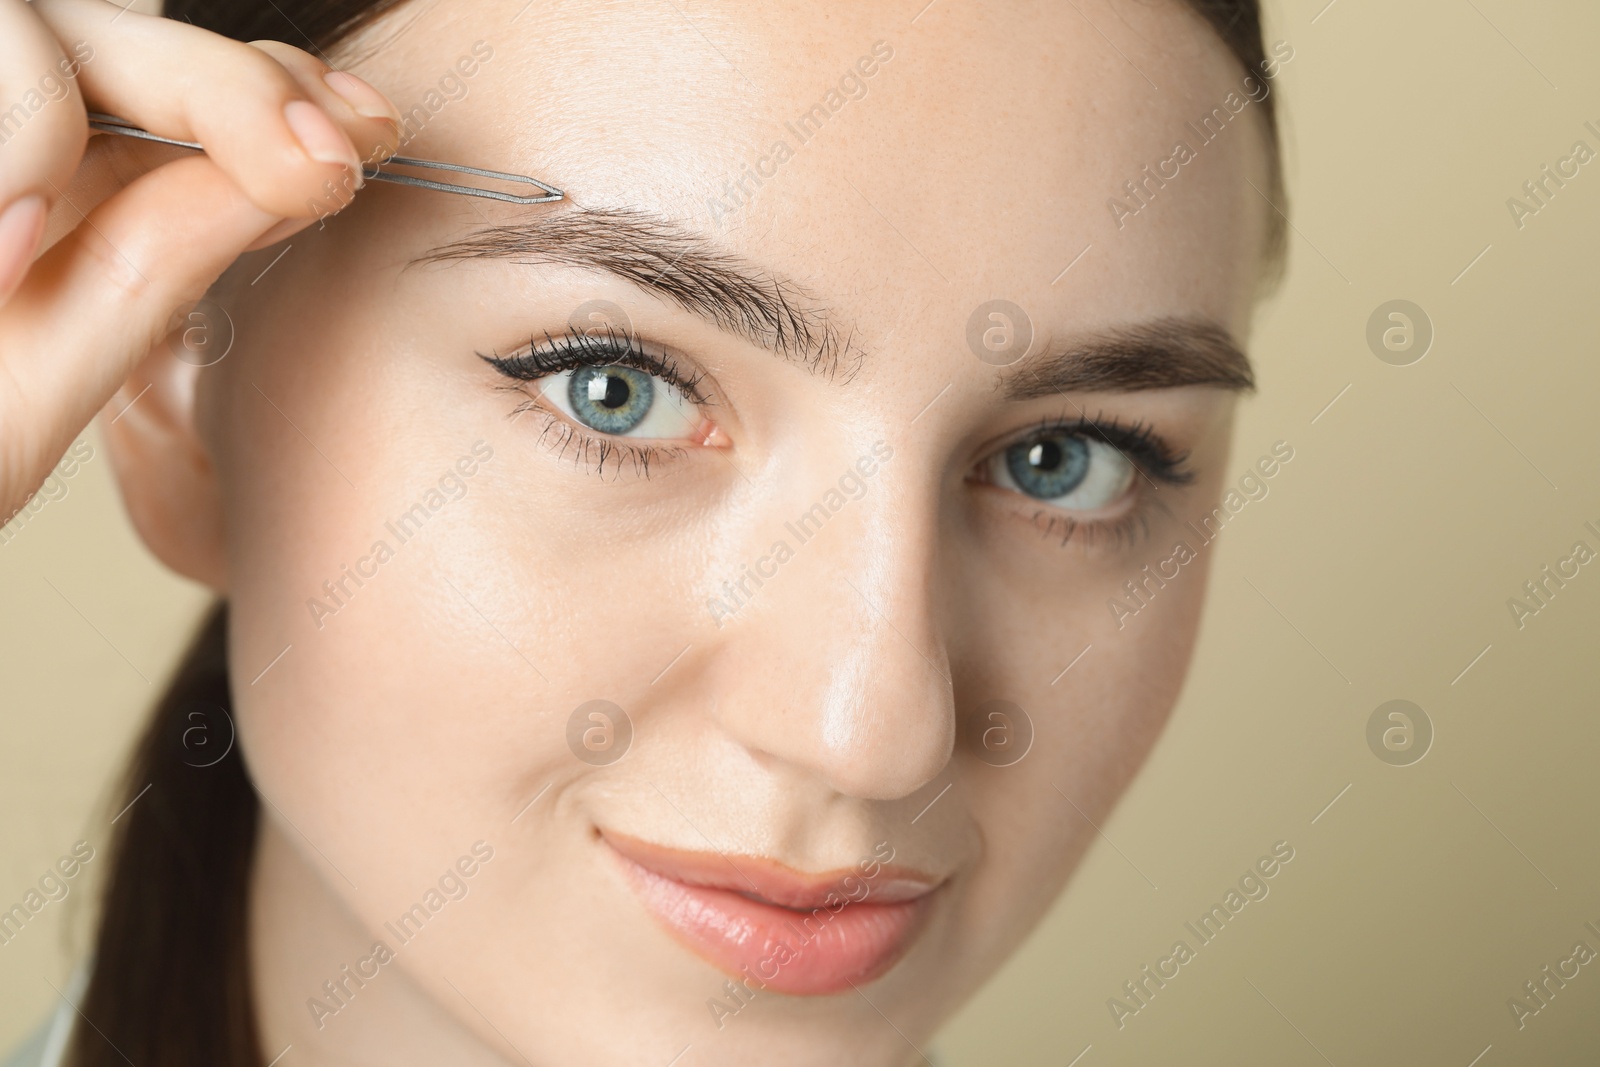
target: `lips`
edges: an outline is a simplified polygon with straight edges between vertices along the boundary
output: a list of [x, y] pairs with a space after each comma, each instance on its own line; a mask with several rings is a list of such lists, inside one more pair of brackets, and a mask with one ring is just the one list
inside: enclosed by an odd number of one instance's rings
[[922, 928], [939, 881], [921, 873], [883, 863], [874, 855], [855, 867], [809, 875], [762, 857], [675, 850], [608, 831], [603, 837], [644, 906], [684, 945], [732, 977], [791, 995], [828, 995], [873, 980], [893, 967]]

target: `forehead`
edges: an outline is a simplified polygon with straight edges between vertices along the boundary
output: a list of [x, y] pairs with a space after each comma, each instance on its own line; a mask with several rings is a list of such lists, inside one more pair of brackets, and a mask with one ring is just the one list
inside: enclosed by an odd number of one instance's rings
[[[1008, 298], [1051, 325], [1112, 323], [1165, 314], [1203, 314], [1244, 337], [1268, 211], [1266, 154], [1254, 104], [1210, 140], [1200, 122], [1230, 96], [1242, 100], [1244, 73], [1201, 21], [1176, 0], [972, 4], [940, 0], [923, 9], [876, 3], [832, 5], [776, 0], [753, 4], [582, 2], [551, 5], [495, 1], [405, 8], [345, 45], [347, 63], [389, 92], [416, 130], [404, 153], [532, 174], [568, 191], [570, 203], [535, 210], [642, 208], [680, 221], [807, 286], [830, 305], [851, 308], [886, 333], [913, 316], [959, 318], [986, 299]], [[478, 205], [418, 205], [419, 210], [456, 210], [468, 223], [492, 221]], [[1173, 163], [1180, 142], [1192, 158]]]

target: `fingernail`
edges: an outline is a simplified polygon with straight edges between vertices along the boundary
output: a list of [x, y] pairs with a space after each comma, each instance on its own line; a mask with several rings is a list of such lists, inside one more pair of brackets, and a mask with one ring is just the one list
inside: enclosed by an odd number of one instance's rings
[[286, 105], [284, 112], [288, 124], [308, 156], [317, 162], [342, 165], [359, 174], [361, 169], [360, 157], [349, 139], [322, 109], [307, 101], [295, 100]]
[[7, 301], [25, 278], [43, 234], [47, 217], [47, 204], [42, 196], [32, 194], [19, 199], [0, 213], [0, 305]]
[[365, 81], [344, 71], [331, 71], [324, 75], [324, 79], [331, 89], [348, 103], [354, 111], [365, 117], [377, 119], [387, 119], [399, 126], [401, 119], [400, 111], [382, 93]]

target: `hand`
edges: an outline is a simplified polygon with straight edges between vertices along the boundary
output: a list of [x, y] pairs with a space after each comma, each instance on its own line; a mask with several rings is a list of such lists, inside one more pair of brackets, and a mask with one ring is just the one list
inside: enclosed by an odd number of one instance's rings
[[[21, 507], [76, 437], [146, 355], [167, 336], [175, 311], [198, 298], [241, 253], [282, 239], [346, 204], [361, 180], [360, 163], [386, 158], [399, 146], [399, 112], [376, 89], [305, 52], [277, 42], [239, 43], [184, 23], [134, 13], [102, 0], [0, 0], [0, 525]], [[115, 136], [90, 136], [86, 111], [109, 112], [162, 136], [205, 144], [205, 156]]]

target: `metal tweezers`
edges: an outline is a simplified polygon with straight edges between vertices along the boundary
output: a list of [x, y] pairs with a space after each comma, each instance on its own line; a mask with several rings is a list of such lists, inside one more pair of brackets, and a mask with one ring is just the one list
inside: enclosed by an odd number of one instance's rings
[[[545, 203], [564, 200], [563, 191], [531, 177], [442, 162], [395, 156], [375, 165], [363, 166], [363, 174], [366, 180], [375, 180], [523, 205]], [[397, 166], [447, 171], [506, 182], [511, 185], [532, 186], [542, 191], [544, 195], [524, 195], [466, 185], [436, 181], [403, 174], [390, 173], [379, 168]], [[89, 126], [96, 130], [204, 152], [202, 144], [161, 137], [116, 116], [89, 112]]]

